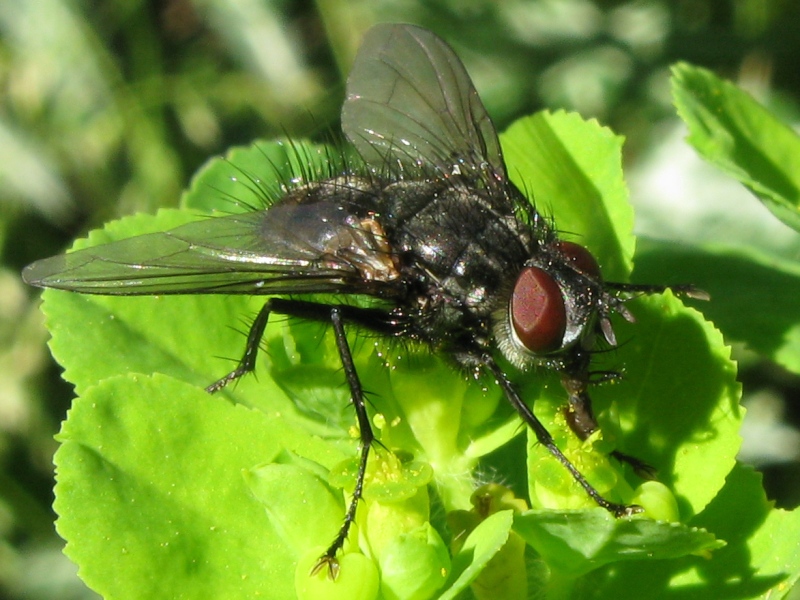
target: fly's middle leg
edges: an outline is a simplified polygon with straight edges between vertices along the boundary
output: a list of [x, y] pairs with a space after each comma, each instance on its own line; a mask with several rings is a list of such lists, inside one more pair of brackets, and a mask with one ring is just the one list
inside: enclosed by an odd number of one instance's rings
[[338, 308], [332, 308], [330, 314], [331, 321], [333, 325], [337, 346], [351, 395], [351, 401], [355, 408], [360, 434], [360, 456], [355, 485], [342, 525], [336, 536], [328, 548], [318, 560], [310, 573], [314, 574], [327, 567], [330, 578], [335, 579], [339, 570], [339, 564], [336, 555], [343, 546], [355, 517], [357, 508], [362, 496], [369, 452], [375, 437], [368, 418], [363, 391], [352, 357], [351, 351], [345, 335], [342, 313]]

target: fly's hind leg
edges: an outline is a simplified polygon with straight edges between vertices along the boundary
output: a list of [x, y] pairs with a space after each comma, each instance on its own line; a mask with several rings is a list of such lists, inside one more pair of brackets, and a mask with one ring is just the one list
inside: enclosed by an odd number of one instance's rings
[[259, 347], [267, 325], [272, 307], [272, 300], [269, 300], [261, 309], [252, 324], [248, 333], [247, 340], [244, 353], [236, 368], [226, 375], [205, 388], [208, 393], [214, 393], [247, 374], [254, 371]]
[[[564, 415], [570, 428], [582, 441], [586, 439], [600, 427], [593, 412], [591, 399], [588, 392], [589, 381], [588, 376], [582, 373], [569, 372], [562, 376], [562, 384], [568, 395], [569, 402]], [[629, 464], [637, 475], [644, 479], [652, 480], [656, 478], [656, 469], [642, 460], [618, 450], [614, 450], [609, 454], [619, 461]], [[598, 373], [601, 377], [600, 381], [612, 380], [620, 376], [615, 373]]]
[[226, 375], [206, 388], [209, 393], [215, 392], [248, 373], [254, 370], [258, 350], [271, 312], [321, 322], [331, 322], [337, 347], [355, 410], [360, 434], [360, 456], [355, 485], [343, 522], [333, 541], [314, 566], [312, 575], [326, 567], [330, 578], [335, 579], [339, 571], [339, 564], [336, 556], [344, 544], [356, 515], [358, 505], [362, 497], [367, 464], [370, 450], [375, 438], [367, 413], [365, 398], [345, 333], [344, 322], [356, 323], [366, 328], [394, 336], [403, 326], [383, 310], [340, 305], [330, 305], [291, 299], [272, 298], [261, 309], [250, 328], [244, 353], [236, 368]]

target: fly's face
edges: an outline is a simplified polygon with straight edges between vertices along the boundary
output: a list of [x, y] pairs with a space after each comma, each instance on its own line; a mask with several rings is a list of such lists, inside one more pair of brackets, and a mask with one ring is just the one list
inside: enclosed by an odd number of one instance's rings
[[549, 364], [558, 367], [570, 362], [564, 358], [571, 354], [589, 353], [594, 348], [598, 331], [609, 345], [617, 345], [609, 317], [611, 310], [615, 309], [630, 320], [630, 315], [616, 298], [605, 289], [599, 265], [593, 255], [584, 247], [572, 242], [556, 241], [544, 247], [526, 263], [515, 280], [508, 301], [494, 316], [494, 333], [501, 351], [509, 362], [522, 369], [537, 364]]

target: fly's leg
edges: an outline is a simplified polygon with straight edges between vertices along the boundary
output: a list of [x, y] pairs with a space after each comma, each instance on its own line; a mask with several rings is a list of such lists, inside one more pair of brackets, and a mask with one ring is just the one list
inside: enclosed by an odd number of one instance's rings
[[236, 368], [225, 376], [206, 388], [209, 393], [213, 393], [254, 370], [258, 349], [271, 313], [275, 313], [322, 322], [330, 322], [333, 326], [336, 343], [355, 410], [360, 434], [361, 451], [354, 490], [341, 527], [334, 540], [312, 569], [312, 575], [327, 567], [330, 578], [335, 579], [339, 571], [339, 565], [336, 555], [344, 544], [355, 517], [357, 508], [362, 495], [369, 451], [375, 439], [369, 420], [363, 391], [346, 337], [344, 327], [345, 322], [354, 323], [387, 335], [397, 335], [403, 331], [403, 323], [383, 310], [341, 305], [330, 305], [298, 300], [272, 298], [265, 304], [256, 317], [249, 331], [244, 353]]
[[503, 390], [505, 397], [535, 434], [538, 442], [544, 446], [570, 473], [574, 479], [599, 506], [609, 511], [617, 517], [628, 516], [641, 512], [641, 507], [634, 505], [629, 506], [608, 501], [587, 481], [583, 475], [562, 452], [555, 443], [551, 435], [527, 405], [523, 402], [515, 389], [505, 374], [490, 355], [481, 356], [481, 362], [491, 371]]
[[564, 412], [570, 429], [582, 440], [587, 439], [599, 426], [595, 418], [590, 398], [587, 391], [587, 383], [584, 377], [576, 377], [570, 374], [565, 374], [562, 378], [562, 384], [568, 395], [568, 406]]
[[271, 313], [275, 313], [312, 320], [326, 322], [330, 321], [330, 310], [336, 307], [345, 321], [357, 323], [374, 331], [388, 335], [397, 335], [400, 329], [383, 310], [345, 306], [329, 305], [305, 301], [271, 298], [264, 305], [254, 320], [249, 330], [244, 352], [235, 369], [205, 388], [208, 393], [215, 393], [247, 374], [255, 370], [258, 351]]
[[604, 282], [604, 284], [607, 289], [625, 293], [656, 294], [671, 290], [674, 294], [698, 300], [706, 301], [710, 299], [710, 295], [705, 291], [700, 289], [690, 284], [668, 285], [635, 284], [627, 283]]
[[[582, 440], [586, 439], [599, 428], [593, 412], [591, 399], [588, 392], [589, 379], [585, 376], [566, 374], [562, 378], [562, 384], [568, 394], [569, 404], [565, 415], [570, 429]], [[629, 464], [638, 476], [644, 479], [655, 479], [656, 475], [655, 469], [644, 461], [615, 449], [609, 454], [617, 460]], [[604, 379], [614, 379], [617, 374], [602, 373]]]
[[244, 353], [236, 368], [220, 379], [205, 388], [208, 393], [214, 393], [220, 390], [230, 383], [237, 380], [248, 373], [254, 371], [259, 346], [267, 325], [272, 307], [272, 299], [262, 307], [251, 326], [248, 335]]
[[344, 328], [344, 323], [354, 323], [377, 332], [392, 336], [398, 335], [404, 331], [404, 322], [385, 310], [343, 305], [329, 305], [297, 300], [276, 299], [271, 300], [272, 307], [275, 312], [318, 321], [330, 321], [333, 326], [337, 347], [355, 410], [360, 434], [360, 454], [359, 465], [354, 488], [344, 519], [339, 531], [328, 548], [318, 560], [311, 571], [312, 576], [326, 567], [330, 579], [335, 579], [339, 571], [339, 564], [336, 555], [344, 544], [356, 515], [356, 511], [362, 496], [368, 458], [370, 450], [375, 438], [367, 413], [363, 390], [354, 364]]
[[375, 439], [368, 417], [362, 388], [345, 334], [342, 314], [339, 308], [330, 309], [330, 320], [333, 325], [337, 347], [351, 394], [351, 400], [355, 408], [359, 428], [361, 449], [358, 471], [354, 489], [342, 526], [333, 541], [325, 552], [318, 560], [311, 571], [312, 575], [327, 567], [329, 578], [334, 579], [338, 576], [339, 565], [336, 555], [343, 546], [355, 517], [358, 504], [362, 496], [368, 457], [371, 446]]

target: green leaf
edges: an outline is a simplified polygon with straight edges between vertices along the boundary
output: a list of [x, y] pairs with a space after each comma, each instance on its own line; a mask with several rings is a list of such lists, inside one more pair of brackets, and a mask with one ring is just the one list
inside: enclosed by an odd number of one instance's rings
[[666, 523], [644, 518], [616, 519], [602, 508], [583, 511], [532, 510], [515, 517], [514, 528], [545, 560], [551, 568], [558, 570], [563, 575], [574, 577], [585, 574], [603, 565], [626, 560], [642, 560], [676, 558], [705, 552], [722, 547], [724, 542], [717, 541], [711, 533], [676, 523]]
[[[728, 541], [729, 545], [719, 553], [719, 559], [707, 565], [701, 564], [694, 575], [707, 576], [714, 587], [710, 587], [710, 595], [723, 596], [731, 592], [736, 593], [737, 586], [749, 591], [750, 597], [771, 598], [784, 596], [800, 579], [800, 548], [796, 542], [800, 537], [800, 510], [787, 511], [774, 508], [773, 503], [767, 499], [762, 486], [762, 475], [746, 465], [739, 465], [730, 474], [723, 490], [702, 514], [691, 523], [698, 526], [712, 528]], [[737, 583], [743, 555], [749, 557], [748, 566], [755, 575]]]
[[727, 546], [713, 552], [712, 557], [693, 556], [667, 561], [649, 561], [623, 562], [598, 569], [580, 580], [574, 590], [575, 597], [590, 599], [615, 598], [633, 598], [651, 600], [678, 595], [690, 598], [781, 598], [786, 596], [800, 578], [800, 550], [797, 543], [800, 533], [800, 511], [775, 510], [765, 497], [761, 484], [761, 476], [747, 466], [737, 466], [730, 474], [724, 488], [704, 512], [691, 521], [689, 525], [707, 529], [726, 540]]
[[622, 138], [593, 121], [584, 121], [578, 114], [561, 112], [554, 113], [543, 112], [517, 121], [500, 137], [511, 180], [530, 196], [541, 213], [552, 218], [563, 239], [575, 241], [589, 249], [599, 261], [604, 275], [608, 280], [625, 281], [630, 271], [635, 242], [632, 234], [633, 215], [621, 167]]
[[748, 248], [680, 246], [657, 241], [640, 239], [640, 253], [636, 258], [635, 281], [663, 281], [675, 276], [670, 272], [677, 271], [690, 281], [700, 284], [711, 295], [711, 301], [691, 303], [723, 332], [728, 340], [745, 343], [748, 348], [775, 361], [796, 373], [800, 371], [800, 305], [795, 299], [800, 296], [800, 270], [788, 264], [757, 253]]
[[[597, 386], [592, 390], [593, 404], [603, 427], [601, 441], [593, 438], [583, 443], [565, 429], [558, 397], [543, 405], [537, 413], [556, 438], [557, 443], [600, 491], [618, 502], [631, 503], [634, 491], [609, 463], [610, 459], [593, 447], [601, 443], [633, 455], [656, 469], [658, 479], [675, 492], [683, 519], [700, 512], [723, 486], [725, 478], [733, 466], [741, 441], [738, 432], [745, 412], [738, 405], [742, 387], [735, 381], [736, 368], [719, 332], [696, 311], [686, 307], [670, 294], [637, 299], [629, 304], [637, 323], [618, 322], [615, 329], [622, 344], [613, 357], [598, 357], [597, 368], [625, 366], [623, 378], [619, 383]], [[573, 479], [553, 461], [546, 449], [530, 435], [529, 452], [531, 496], [534, 506], [573, 508], [594, 506], [592, 502]]]
[[748, 94], [730, 83], [719, 79], [709, 71], [683, 63], [673, 66], [672, 84], [674, 101], [680, 116], [688, 125], [690, 132], [689, 141], [704, 158], [744, 184], [782, 221], [796, 230], [800, 230], [800, 139], [794, 131], [778, 120]]
[[616, 385], [599, 386], [593, 391], [598, 412], [607, 408], [618, 422], [625, 450], [656, 467], [658, 480], [672, 489], [676, 496], [684, 519], [703, 510], [723, 486], [727, 475], [733, 467], [741, 441], [738, 433], [745, 413], [739, 405], [741, 386], [736, 380], [737, 366], [730, 358], [730, 351], [718, 330], [699, 313], [668, 294], [640, 299], [628, 306], [636, 319], [636, 323], [618, 322], [616, 331], [621, 344], [619, 360], [625, 365], [623, 380]]
[[249, 145], [231, 148], [223, 158], [216, 157], [209, 160], [195, 175], [181, 200], [182, 207], [210, 214], [243, 212], [265, 208], [272, 202], [282, 197], [298, 176], [305, 181], [313, 181], [339, 174], [344, 170], [349, 160], [353, 160], [348, 153], [329, 146], [284, 140], [280, 141], [256, 141]]
[[[80, 395], [90, 386], [110, 376], [128, 372], [150, 373], [159, 372], [203, 386], [209, 383], [207, 376], [214, 353], [200, 351], [203, 346], [209, 347], [213, 339], [214, 352], [220, 352], [220, 345], [230, 348], [241, 343], [239, 335], [228, 326], [250, 310], [244, 307], [240, 298], [227, 302], [201, 297], [160, 298], [150, 297], [117, 299], [47, 290], [43, 295], [43, 308], [52, 337], [50, 347], [55, 359], [65, 368], [64, 377], [76, 386], [76, 393]], [[108, 224], [104, 230], [93, 232], [88, 239], [77, 242], [75, 248], [103, 243], [140, 234], [174, 227], [197, 217], [190, 213], [164, 209], [155, 216], [139, 215]], [[208, 320], [209, 328], [199, 328], [191, 322], [192, 318]], [[206, 319], [209, 314], [219, 315], [214, 319]], [[228, 356], [238, 355], [239, 349]]]
[[294, 559], [270, 524], [263, 507], [249, 491], [242, 471], [274, 456], [285, 447], [317, 460], [330, 461], [328, 448], [263, 413], [210, 396], [201, 389], [162, 375], [133, 375], [108, 378], [99, 385], [87, 389], [74, 402], [57, 440], [62, 443], [56, 454], [57, 479], [55, 508], [58, 514], [57, 531], [68, 541], [65, 553], [80, 565], [80, 575], [91, 587], [108, 598], [197, 598], [202, 597], [253, 598], [270, 589], [280, 598], [293, 594]]
[[[489, 600], [495, 598], [521, 599], [527, 598], [529, 575], [526, 563], [526, 544], [522, 537], [512, 530], [498, 551], [488, 561], [477, 576], [470, 583], [471, 590], [477, 600]], [[447, 515], [447, 524], [452, 537], [451, 548], [457, 554], [462, 551], [462, 546], [474, 530], [492, 515], [509, 510], [514, 514], [528, 510], [527, 501], [516, 497], [510, 488], [496, 483], [491, 483], [479, 487], [471, 496], [472, 509], [453, 511]]]
[[454, 599], [470, 585], [480, 574], [482, 570], [501, 549], [508, 539], [513, 521], [513, 510], [504, 510], [491, 515], [479, 524], [470, 534], [459, 551], [453, 558], [453, 570], [452, 575], [456, 578], [453, 582], [440, 597], [440, 600], [447, 600]]

